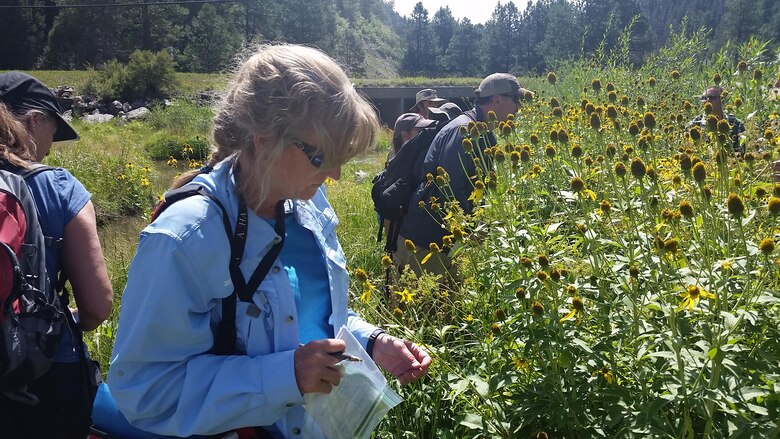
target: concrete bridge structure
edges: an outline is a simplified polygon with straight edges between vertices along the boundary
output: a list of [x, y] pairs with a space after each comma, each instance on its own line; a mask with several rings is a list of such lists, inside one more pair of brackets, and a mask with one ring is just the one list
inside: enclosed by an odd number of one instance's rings
[[377, 109], [381, 121], [392, 129], [396, 119], [402, 114], [407, 112], [415, 103], [415, 96], [418, 91], [424, 88], [432, 88], [436, 90], [438, 97], [443, 98], [460, 106], [464, 111], [473, 107], [475, 87], [458, 86], [420, 87], [356, 87], [358, 91], [367, 97]]

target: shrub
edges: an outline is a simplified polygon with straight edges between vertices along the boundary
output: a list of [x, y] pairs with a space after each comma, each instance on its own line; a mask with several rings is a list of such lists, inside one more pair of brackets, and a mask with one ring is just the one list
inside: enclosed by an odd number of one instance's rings
[[209, 144], [206, 138], [199, 136], [184, 136], [160, 132], [144, 145], [144, 148], [150, 158], [157, 160], [164, 160], [172, 157], [179, 160], [184, 159], [188, 159], [203, 160], [209, 155]]
[[127, 101], [138, 99], [162, 99], [172, 96], [176, 91], [178, 84], [173, 62], [166, 51], [155, 52], [136, 50], [130, 55], [128, 63], [124, 65], [115, 59], [108, 62], [90, 78], [85, 86], [86, 92], [95, 94], [106, 100], [118, 99]]

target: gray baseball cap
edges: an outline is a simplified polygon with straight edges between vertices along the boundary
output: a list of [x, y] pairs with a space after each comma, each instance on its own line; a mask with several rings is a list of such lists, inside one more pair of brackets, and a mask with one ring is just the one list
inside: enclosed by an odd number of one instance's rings
[[514, 95], [522, 98], [528, 90], [521, 87], [515, 76], [507, 73], [493, 73], [482, 80], [479, 86], [475, 91], [476, 97], [488, 97], [496, 95]]

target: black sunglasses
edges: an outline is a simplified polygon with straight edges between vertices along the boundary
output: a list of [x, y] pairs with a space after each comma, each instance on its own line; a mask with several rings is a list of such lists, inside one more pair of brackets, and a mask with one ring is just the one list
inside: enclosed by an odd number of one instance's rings
[[712, 101], [719, 100], [722, 98], [718, 95], [703, 95], [701, 98], [702, 101]]
[[292, 143], [296, 146], [306, 155], [309, 161], [314, 167], [319, 168], [321, 167], [324, 161], [324, 154], [318, 152], [318, 148], [315, 147], [307, 143], [302, 141]]

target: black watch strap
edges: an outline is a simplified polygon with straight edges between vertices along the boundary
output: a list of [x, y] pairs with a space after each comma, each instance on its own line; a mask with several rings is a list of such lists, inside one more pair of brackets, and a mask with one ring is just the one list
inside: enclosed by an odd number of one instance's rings
[[385, 331], [381, 329], [376, 329], [370, 336], [367, 343], [366, 347], [366, 351], [373, 359], [373, 351], [375, 343], [377, 339], [380, 335], [385, 334]]

